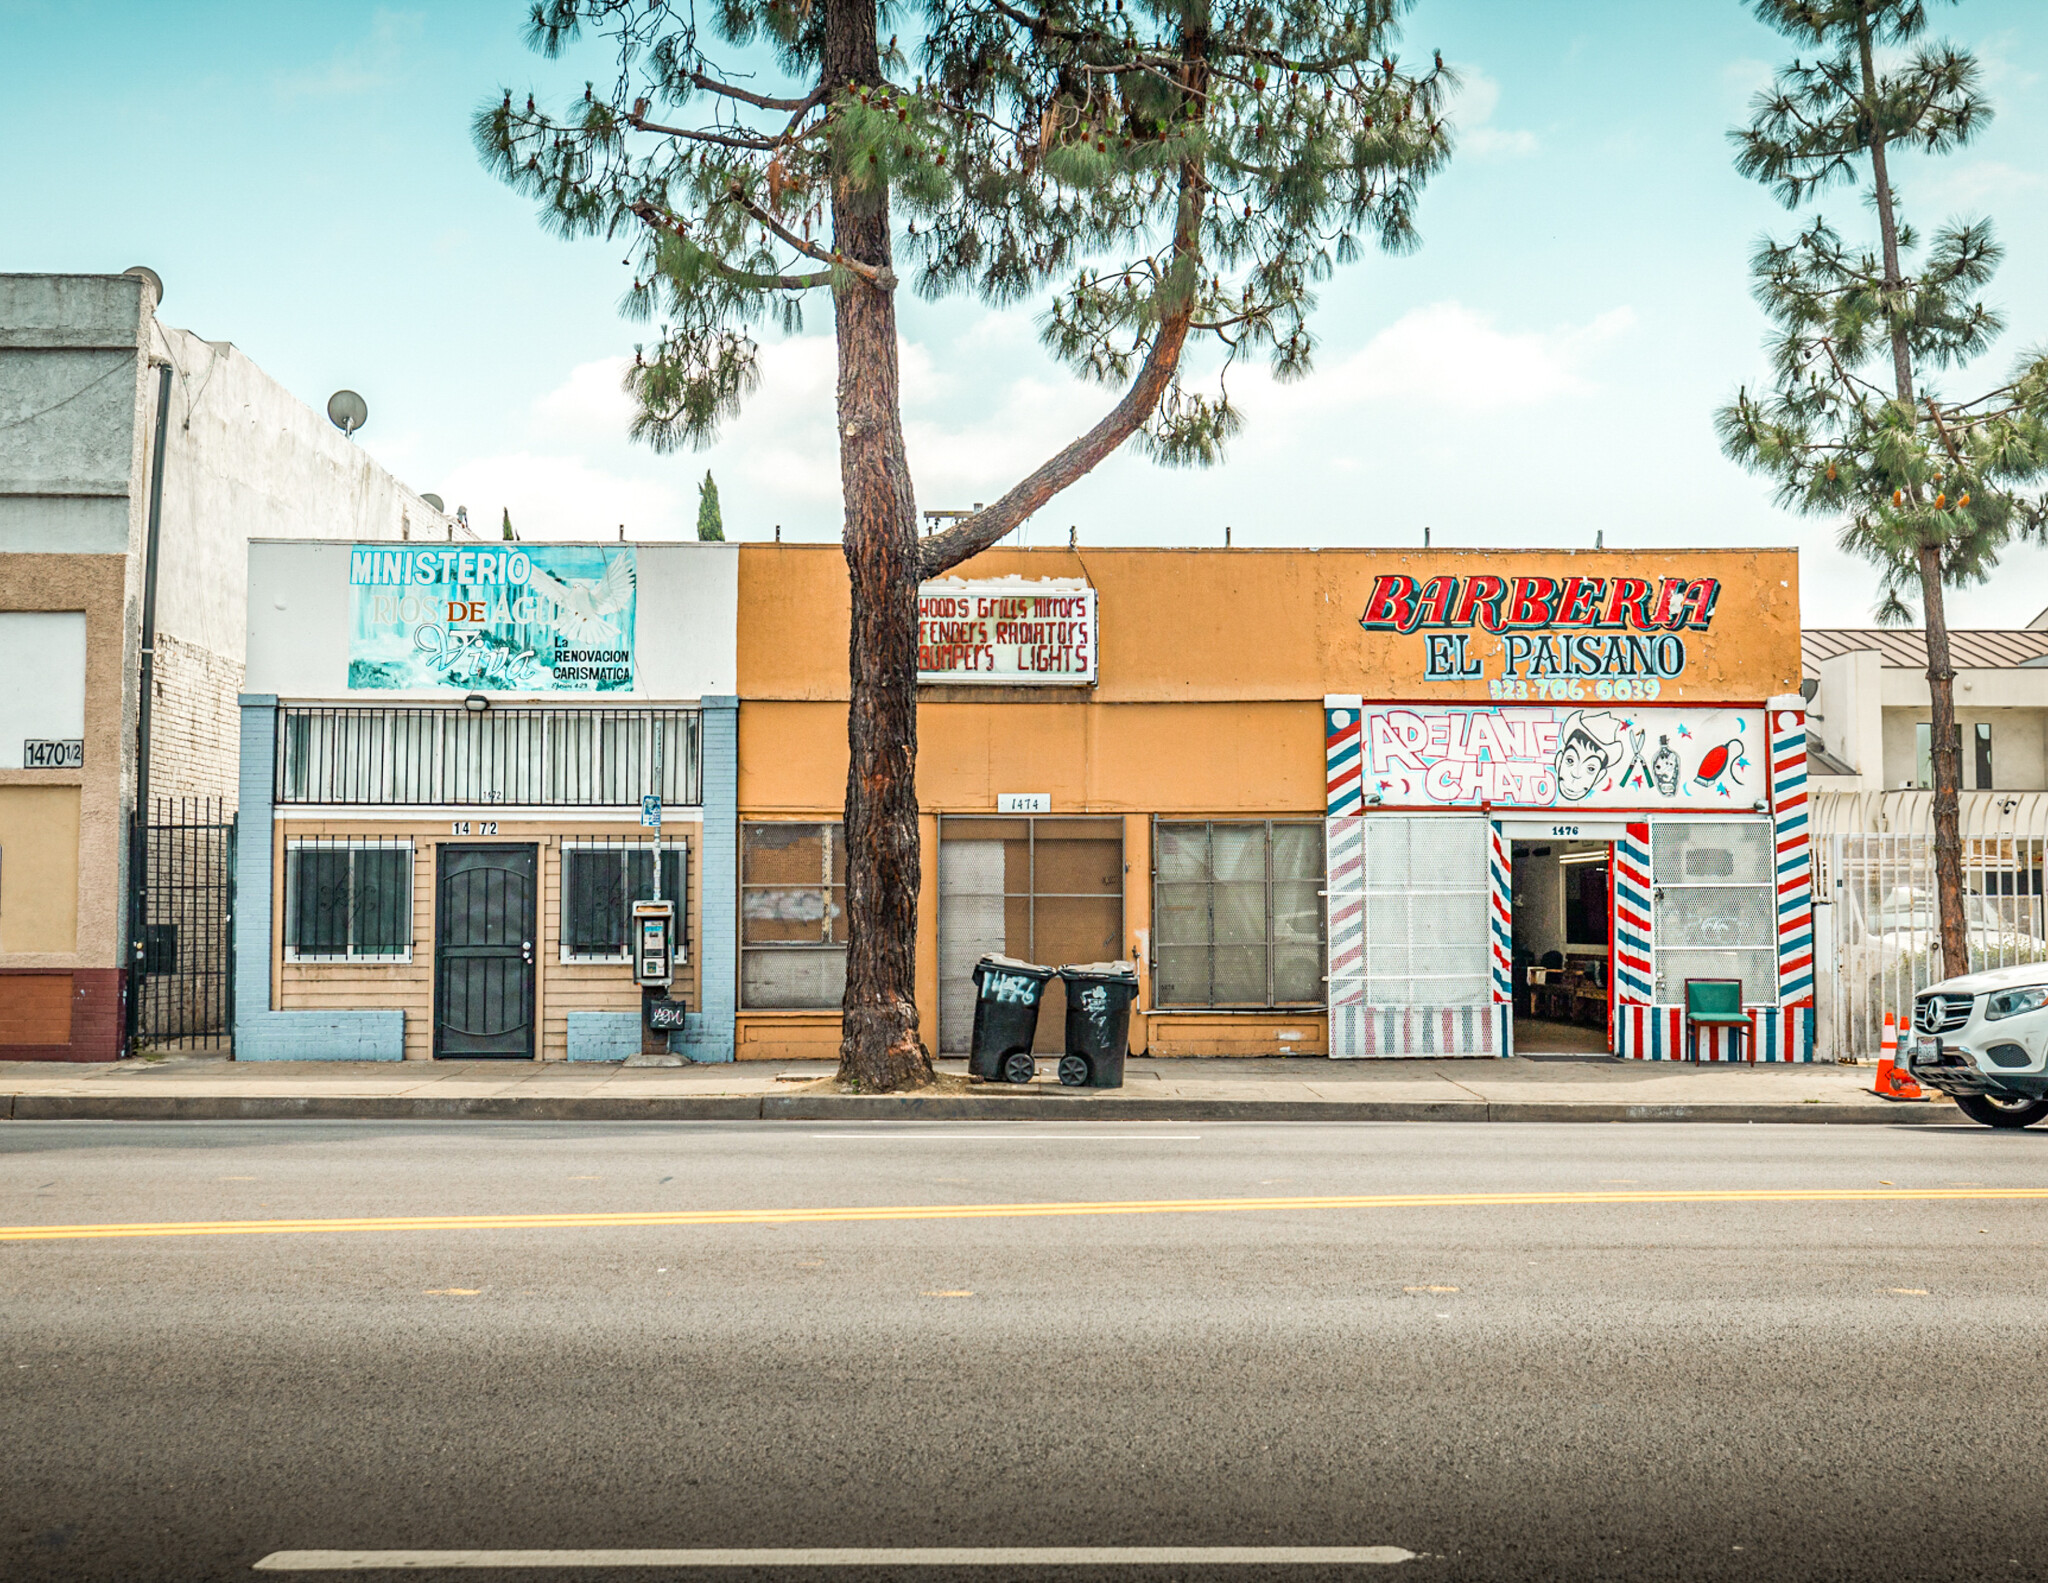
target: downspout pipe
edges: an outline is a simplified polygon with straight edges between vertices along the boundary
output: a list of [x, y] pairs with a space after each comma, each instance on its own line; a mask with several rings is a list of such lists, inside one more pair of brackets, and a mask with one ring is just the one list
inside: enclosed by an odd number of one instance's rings
[[173, 370], [168, 360], [157, 363], [159, 369], [145, 554], [140, 656], [140, 693], [137, 728], [135, 809], [130, 850], [130, 959], [124, 1055], [131, 1054], [138, 1022], [139, 981], [145, 953], [145, 905], [148, 852], [151, 732], [156, 632], [156, 606], [169, 404]]

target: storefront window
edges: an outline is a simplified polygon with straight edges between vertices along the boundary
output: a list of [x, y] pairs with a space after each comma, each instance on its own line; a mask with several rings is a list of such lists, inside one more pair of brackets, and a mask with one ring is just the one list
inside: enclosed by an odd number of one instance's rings
[[289, 844], [286, 854], [285, 959], [300, 962], [406, 961], [410, 958], [412, 939], [412, 848], [409, 841], [396, 841], [311, 838]]
[[741, 904], [741, 1003], [747, 1009], [837, 1009], [844, 994], [846, 937], [844, 833], [839, 823], [749, 822], [742, 829]]
[[1156, 944], [1155, 1005], [1254, 1008], [1317, 1003], [1323, 998], [1323, 921], [1320, 894], [1325, 869], [1321, 823], [1160, 823], [1156, 825], [1154, 932]]
[[[566, 844], [562, 853], [561, 918], [562, 959], [570, 962], [630, 962], [630, 903], [654, 898], [652, 843], [636, 842]], [[661, 897], [675, 902], [678, 919], [687, 917], [684, 889], [687, 866], [686, 843], [663, 843]], [[678, 961], [688, 960], [686, 951], [680, 951]]]
[[1771, 868], [1771, 826], [1761, 821], [1720, 823], [1653, 821], [1651, 825], [1654, 961], [1658, 1002], [1682, 1004], [1687, 979], [1740, 979], [1744, 1002], [1775, 1001], [1777, 980], [1774, 892]]

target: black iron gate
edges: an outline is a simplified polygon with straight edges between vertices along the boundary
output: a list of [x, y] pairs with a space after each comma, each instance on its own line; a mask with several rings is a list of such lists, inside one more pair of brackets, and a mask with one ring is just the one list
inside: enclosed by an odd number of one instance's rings
[[233, 1020], [233, 948], [235, 821], [220, 798], [156, 798], [147, 825], [138, 820], [132, 854], [141, 874], [130, 980], [130, 1031], [133, 1050], [225, 1051], [231, 1047]]

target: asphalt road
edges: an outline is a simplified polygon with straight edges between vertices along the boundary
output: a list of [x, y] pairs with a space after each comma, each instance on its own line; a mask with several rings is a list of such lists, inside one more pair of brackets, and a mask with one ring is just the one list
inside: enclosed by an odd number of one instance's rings
[[[600, 1224], [0, 1241], [0, 1578], [398, 1577], [398, 1572], [252, 1573], [263, 1556], [317, 1550], [1210, 1546], [1397, 1547], [1396, 1564], [897, 1565], [449, 1572], [457, 1578], [1094, 1579], [1963, 1579], [2048, 1577], [2048, 1199], [1885, 1200], [1481, 1203], [623, 1226]], [[0, 1125], [0, 1225], [1483, 1194], [2048, 1187], [2048, 1133], [1933, 1127], [1258, 1125], [20, 1124]]]

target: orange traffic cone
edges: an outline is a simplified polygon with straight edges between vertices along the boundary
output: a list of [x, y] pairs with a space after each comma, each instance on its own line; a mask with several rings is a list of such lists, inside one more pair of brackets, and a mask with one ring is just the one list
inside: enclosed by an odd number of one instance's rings
[[1880, 1057], [1873, 1091], [1878, 1097], [1904, 1101], [1926, 1101], [1928, 1097], [1908, 1069], [1896, 1063], [1897, 1031], [1895, 1015], [1887, 1012], [1884, 1021]]

